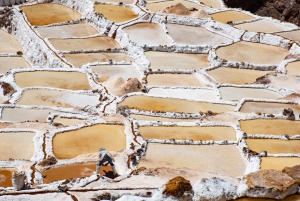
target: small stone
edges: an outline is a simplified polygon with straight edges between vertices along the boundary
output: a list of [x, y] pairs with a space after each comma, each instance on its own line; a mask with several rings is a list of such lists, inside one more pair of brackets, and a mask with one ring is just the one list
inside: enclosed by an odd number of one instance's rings
[[283, 111], [283, 115], [288, 117], [286, 118], [289, 120], [295, 120], [295, 116], [293, 110], [289, 108], [288, 109], [284, 109]]
[[192, 187], [189, 180], [187, 180], [184, 178], [180, 176], [178, 176], [174, 178], [168, 181], [168, 182], [165, 186], [164, 191], [163, 189], [163, 194], [165, 194], [167, 196], [180, 197], [187, 191], [191, 191], [192, 189]]

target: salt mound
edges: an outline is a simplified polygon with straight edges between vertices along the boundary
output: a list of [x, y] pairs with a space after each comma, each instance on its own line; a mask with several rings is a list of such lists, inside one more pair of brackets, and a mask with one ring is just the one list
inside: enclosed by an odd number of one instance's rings
[[180, 3], [178, 3], [174, 5], [163, 10], [163, 12], [171, 14], [182, 15], [188, 15], [192, 12], [182, 4]]
[[111, 81], [106, 85], [108, 89], [110, 92], [111, 93], [117, 96], [122, 96], [125, 94], [133, 92], [137, 92], [142, 91], [142, 85], [137, 78], [130, 78], [126, 81], [121, 77], [117, 77]]
[[203, 10], [199, 10], [194, 12], [189, 16], [196, 18], [210, 18], [210, 16]]

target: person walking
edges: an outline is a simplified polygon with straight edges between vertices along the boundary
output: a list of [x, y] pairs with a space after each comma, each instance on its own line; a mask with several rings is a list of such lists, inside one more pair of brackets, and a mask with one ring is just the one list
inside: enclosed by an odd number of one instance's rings
[[95, 174], [97, 175], [100, 169], [101, 165], [105, 163], [106, 162], [108, 162], [111, 166], [113, 170], [113, 174], [116, 175], [116, 172], [114, 163], [115, 161], [113, 157], [108, 151], [103, 148], [100, 148], [99, 153], [99, 158], [98, 162], [99, 161], [96, 166], [96, 172]]

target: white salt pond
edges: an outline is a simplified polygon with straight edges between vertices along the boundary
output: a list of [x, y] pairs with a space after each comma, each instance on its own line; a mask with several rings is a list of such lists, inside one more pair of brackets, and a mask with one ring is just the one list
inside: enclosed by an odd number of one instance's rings
[[247, 30], [257, 32], [271, 33], [275, 32], [286, 31], [293, 29], [284, 25], [269, 21], [265, 20], [258, 20], [258, 21], [246, 23], [241, 24], [233, 26], [239, 29]]
[[[22, 68], [29, 68], [32, 66], [22, 57], [0, 57], [0, 74], [4, 74], [8, 72], [8, 71], [12, 69]], [[1, 41], [1, 37], [0, 39]]]
[[249, 15], [245, 14], [242, 12], [230, 10], [228, 11], [226, 11], [213, 14], [210, 15], [214, 20], [223, 23], [234, 22], [238, 22], [242, 21], [251, 20], [255, 19], [255, 18]]
[[204, 87], [205, 85], [198, 80], [193, 74], [168, 74], [164, 73], [166, 74], [149, 74], [147, 77], [147, 85], [150, 86], [193, 86]]
[[34, 109], [16, 108], [3, 108], [2, 110], [1, 119], [2, 121], [21, 122], [30, 121], [32, 122], [37, 121], [42, 122], [46, 122], [49, 114], [51, 112], [60, 113], [55, 111], [47, 109]]
[[0, 45], [1, 43], [0, 49], [0, 53], [12, 53], [16, 54], [19, 50], [20, 51], [22, 52], [23, 50], [20, 44], [14, 37], [14, 36], [1, 29], [0, 30]]

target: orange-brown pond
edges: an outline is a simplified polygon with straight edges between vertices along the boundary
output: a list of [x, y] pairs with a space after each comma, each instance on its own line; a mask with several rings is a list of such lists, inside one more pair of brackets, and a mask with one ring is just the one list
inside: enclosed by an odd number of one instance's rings
[[70, 108], [82, 109], [88, 105], [97, 106], [95, 105], [99, 104], [98, 96], [92, 96], [84, 94], [80, 94], [72, 93], [68, 91], [64, 91], [40, 89], [31, 89], [25, 91], [22, 96], [18, 101], [17, 103], [21, 105], [29, 105], [48, 106], [52, 106]]
[[221, 12], [214, 14], [212, 14], [211, 17], [215, 20], [222, 23], [233, 22], [238, 22], [247, 20], [251, 20], [255, 19], [255, 18], [249, 15], [242, 13], [244, 12], [234, 11], [223, 11], [225, 12]]
[[104, 15], [104, 17], [111, 21], [118, 23], [120, 23], [132, 20], [138, 17], [138, 15], [131, 10], [133, 9], [122, 6], [108, 5], [100, 4], [96, 4], [94, 10]]
[[250, 149], [256, 152], [261, 153], [265, 151], [272, 154], [286, 153], [299, 154], [300, 152], [300, 148], [299, 144], [300, 142], [299, 140], [289, 140], [269, 139], [246, 139], [246, 143], [248, 144], [249, 149]]
[[4, 74], [9, 71], [9, 70], [23, 67], [24, 68], [29, 68], [31, 67], [29, 63], [22, 57], [0, 57], [0, 74]]
[[247, 62], [255, 64], [277, 65], [289, 54], [288, 50], [284, 49], [280, 47], [263, 44], [241, 41], [228, 46], [218, 48], [216, 52], [217, 55], [222, 58], [230, 61], [239, 62]]
[[0, 187], [4, 187], [4, 188], [8, 187], [12, 187], [12, 177], [13, 171], [8, 169], [0, 169]]
[[183, 140], [187, 140], [191, 139], [195, 141], [200, 141], [200, 140], [204, 141], [215, 140], [213, 141], [232, 140], [232, 141], [236, 140], [236, 134], [235, 130], [231, 127], [187, 127], [173, 126], [168, 127], [158, 126], [159, 127], [153, 126], [142, 126], [144, 127], [139, 127], [139, 129], [141, 136], [145, 139], [162, 139], [160, 140], [168, 139]]
[[285, 167], [292, 167], [300, 164], [300, 158], [298, 157], [262, 157], [261, 160], [261, 169], [274, 169], [282, 171]]
[[[3, 108], [1, 118], [2, 121], [21, 122], [28, 121], [33, 121], [46, 122], [47, 119], [50, 112], [54, 112], [53, 110], [41, 109], [34, 109], [16, 108]], [[54, 111], [57, 113], [60, 113], [58, 112]]]
[[160, 167], [177, 168], [187, 168], [217, 173], [234, 177], [243, 176], [246, 166], [245, 160], [242, 158], [241, 153], [237, 146], [227, 145], [182, 145], [160, 144], [153, 143], [148, 144], [146, 155], [142, 157], [139, 163], [139, 167], [154, 168]]
[[104, 82], [110, 79], [116, 78], [117, 77], [121, 77], [125, 80], [129, 79], [130, 78], [135, 78], [140, 79], [141, 76], [137, 70], [133, 65], [101, 65], [97, 66], [92, 66], [93, 71], [97, 73], [99, 77], [98, 81], [100, 82]]
[[5, 31], [0, 29], [0, 53], [17, 53], [17, 51], [23, 51], [23, 50], [19, 42], [15, 39], [13, 35], [10, 34]]
[[135, 95], [137, 96], [132, 96], [128, 97], [122, 102], [118, 104], [118, 107], [124, 106], [128, 106], [130, 108], [136, 108], [142, 110], [149, 110], [160, 111], [173, 112], [196, 113], [201, 112], [199, 111], [206, 112], [209, 110], [220, 113], [223, 112], [230, 111], [234, 111], [235, 107], [235, 106], [230, 105], [218, 104], [202, 102], [189, 101], [177, 99], [161, 98], [157, 97], [141, 96]]
[[63, 22], [75, 20], [79, 20], [81, 18], [81, 14], [74, 10], [66, 6], [59, 4], [49, 3], [45, 3], [43, 4], [39, 4], [27, 6], [21, 6], [20, 9], [24, 11], [29, 22], [33, 25], [39, 26], [46, 25]]
[[281, 95], [275, 92], [265, 89], [246, 88], [242, 87], [243, 88], [235, 87], [220, 87], [219, 90], [221, 94], [222, 99], [227, 100], [240, 100], [243, 98], [252, 98], [271, 99], [277, 99], [282, 97]]
[[42, 27], [36, 28], [36, 31], [39, 32], [40, 35], [45, 38], [61, 38], [80, 37], [85, 37], [97, 34], [99, 33], [91, 26], [87, 23], [78, 23], [80, 24], [75, 24], [59, 26], [46, 27]]
[[145, 44], [149, 46], [164, 45], [171, 45], [171, 40], [167, 39], [166, 34], [162, 28], [159, 24], [151, 23], [139, 23], [124, 28], [123, 30], [129, 35], [130, 40], [134, 41], [137, 45], [141, 45], [140, 46]]
[[[93, 175], [96, 170], [96, 162], [94, 163], [78, 164], [63, 166], [48, 169], [44, 171], [43, 170], [43, 175], [47, 175], [43, 182], [47, 184], [52, 182], [66, 179], [77, 178], [88, 177], [92, 175]], [[112, 169], [110, 165], [106, 165], [108, 166], [101, 166], [100, 170], [97, 174], [105, 175], [109, 172], [113, 170]]]
[[274, 32], [287, 31], [292, 29], [288, 27], [281, 24], [280, 24], [273, 22], [265, 20], [258, 20], [258, 21], [246, 23], [241, 24], [237, 25], [235, 25], [236, 28], [241, 29], [257, 32], [272, 33]]
[[150, 86], [196, 86], [201, 87], [206, 86], [200, 82], [194, 75], [190, 74], [149, 74], [147, 77], [147, 85]]
[[38, 86], [45, 87], [59, 88], [73, 90], [90, 90], [91, 88], [88, 81], [86, 74], [77, 72], [73, 72], [45, 71], [37, 71], [33, 72], [22, 72], [14, 74], [14, 76], [17, 86], [18, 84], [21, 88]]
[[299, 105], [295, 104], [274, 103], [260, 102], [256, 102], [246, 101], [242, 106], [240, 110], [238, 111], [246, 113], [253, 113], [251, 112], [258, 113], [277, 114], [282, 113], [285, 108], [291, 108], [294, 112], [295, 115], [299, 116], [300, 114], [300, 109]]
[[120, 46], [117, 41], [116, 41], [112, 38], [105, 36], [100, 36], [102, 37], [85, 38], [81, 38], [63, 39], [51, 39], [50, 41], [54, 47], [58, 50], [64, 51], [81, 50], [103, 50], [111, 48], [111, 49], [116, 48], [120, 48]]
[[0, 156], [0, 160], [9, 160], [10, 158], [14, 159], [29, 160], [33, 157], [35, 149], [33, 138], [35, 135], [35, 133], [29, 132], [5, 132], [0, 133], [0, 151], [1, 155]]
[[300, 62], [293, 62], [291, 63], [290, 63], [286, 66], [287, 74], [288, 75], [298, 75], [299, 77], [300, 73]]
[[275, 199], [261, 198], [243, 198], [237, 199], [234, 201], [277, 201], [275, 200], [280, 201], [299, 201], [300, 199], [300, 195], [292, 195], [290, 196], [289, 196], [283, 199], [279, 200]]
[[210, 64], [208, 60], [207, 61], [208, 54], [195, 54], [175, 53], [150, 51], [146, 52], [145, 51], [146, 58], [147, 57], [151, 64], [150, 67], [152, 69], [159, 69], [163, 70], [176, 69], [189, 69], [198, 70], [202, 68], [206, 68], [210, 66]]
[[76, 156], [88, 153], [98, 152], [100, 147], [104, 147], [110, 151], [119, 151], [126, 148], [126, 137], [124, 133], [125, 126], [121, 125], [110, 125], [98, 124], [93, 126], [81, 128], [77, 130], [74, 130], [56, 134], [53, 139], [53, 151], [55, 156], [60, 159], [68, 159], [76, 157]]
[[210, 46], [218, 45], [224, 43], [228, 43], [232, 41], [231, 39], [225, 37], [218, 34], [212, 32], [202, 27], [198, 27], [190, 26], [175, 24], [167, 24], [167, 28], [170, 35], [174, 40], [175, 42], [179, 44], [198, 45], [212, 45]]
[[239, 120], [241, 128], [245, 133], [250, 134], [263, 134], [282, 135], [286, 134], [291, 135], [300, 135], [300, 121], [295, 121], [280, 119], [271, 119], [273, 120], [267, 119], [256, 119], [252, 120]]
[[169, 122], [193, 122], [197, 120], [198, 119], [181, 119], [169, 118], [153, 116], [143, 115], [130, 114], [130, 117], [135, 119], [136, 120], [154, 121]]
[[297, 42], [300, 42], [300, 30], [297, 30], [293, 31], [284, 32], [280, 33], [276, 33], [276, 35], [279, 35], [293, 40]]
[[265, 71], [253, 70], [245, 69], [233, 68], [225, 67], [222, 67], [208, 71], [207, 72], [208, 74], [214, 78], [220, 83], [227, 83], [240, 85], [248, 83], [254, 83], [258, 77], [259, 77], [263, 76], [272, 71]]
[[98, 62], [107, 62], [110, 60], [114, 61], [112, 62], [130, 61], [132, 60], [128, 55], [127, 53], [110, 53], [102, 52], [100, 53], [88, 53], [70, 54], [64, 54], [65, 58], [76, 67], [80, 67], [85, 64], [89, 63]]
[[55, 117], [53, 121], [53, 123], [56, 123], [61, 124], [65, 126], [72, 126], [77, 124], [81, 124], [87, 122], [88, 120], [79, 119], [73, 118], [56, 117]]

